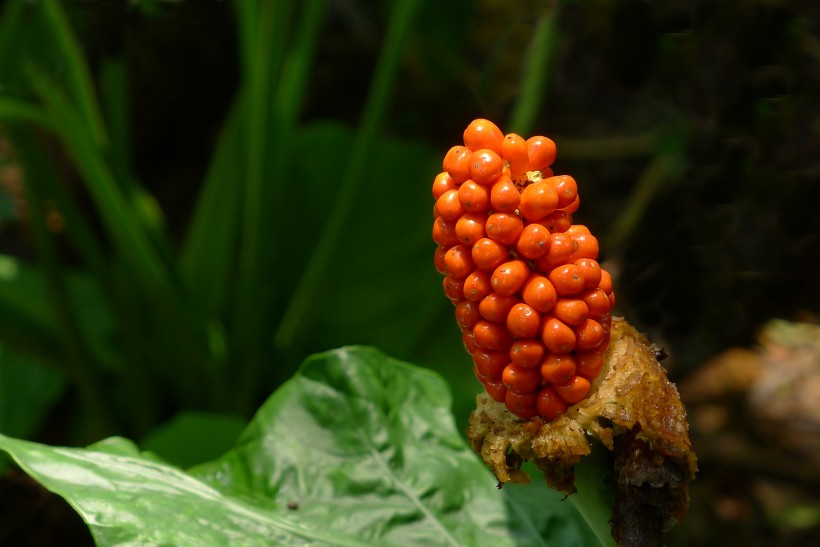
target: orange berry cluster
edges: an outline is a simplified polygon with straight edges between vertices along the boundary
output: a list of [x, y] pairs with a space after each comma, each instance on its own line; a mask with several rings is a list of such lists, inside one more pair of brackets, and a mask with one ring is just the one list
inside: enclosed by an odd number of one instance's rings
[[443, 159], [443, 170], [433, 182], [434, 212], [433, 238], [436, 243], [435, 266], [444, 277], [442, 289], [455, 306], [455, 317], [462, 331], [466, 350], [472, 355], [475, 374], [490, 395], [523, 420], [539, 416], [551, 421], [587, 396], [591, 382], [600, 372], [609, 341], [610, 313], [615, 301], [610, 275], [598, 265], [598, 242], [585, 226], [572, 224], [572, 215], [580, 206], [576, 181], [569, 175], [554, 176], [551, 167], [557, 154], [554, 142], [540, 135], [526, 139], [512, 133], [505, 136], [493, 122], [477, 118], [464, 131], [464, 145], [452, 146]]

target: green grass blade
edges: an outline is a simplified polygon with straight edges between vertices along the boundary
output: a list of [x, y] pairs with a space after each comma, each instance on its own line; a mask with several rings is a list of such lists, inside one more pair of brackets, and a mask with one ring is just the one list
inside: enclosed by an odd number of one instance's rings
[[69, 23], [66, 15], [59, 2], [55, 0], [41, 3], [45, 18], [52, 31], [54, 39], [66, 62], [69, 86], [74, 97], [78, 104], [83, 120], [87, 123], [93, 137], [96, 146], [106, 146], [108, 142], [102, 115], [96, 100], [90, 71]]
[[537, 23], [523, 70], [519, 96], [514, 106], [509, 123], [510, 130], [520, 135], [528, 135], [532, 129], [545, 96], [553, 59], [557, 45], [557, 27], [558, 3], [553, 7], [545, 7]]
[[371, 149], [380, 129], [395, 82], [406, 38], [411, 28], [420, 4], [419, 0], [403, 0], [396, 3], [391, 13], [384, 44], [373, 78], [351, 157], [339, 186], [336, 200], [302, 277], [292, 296], [274, 337], [274, 345], [281, 350], [294, 342], [310, 323], [312, 310], [321, 297], [319, 293], [320, 282], [327, 272], [332, 253], [338, 242], [344, 225], [349, 218]]
[[45, 128], [53, 128], [52, 121], [45, 111], [41, 108], [19, 100], [5, 97], [0, 97], [0, 119], [10, 122], [18, 122], [33, 123]]

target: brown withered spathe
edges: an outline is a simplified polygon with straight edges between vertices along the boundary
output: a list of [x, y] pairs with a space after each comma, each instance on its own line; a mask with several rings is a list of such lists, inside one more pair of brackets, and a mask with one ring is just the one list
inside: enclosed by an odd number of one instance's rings
[[590, 437], [596, 438], [612, 453], [613, 473], [617, 488], [612, 524], [613, 536], [619, 545], [660, 545], [662, 533], [681, 521], [687, 512], [689, 503], [688, 484], [696, 473], [696, 457], [691, 447], [685, 411], [676, 388], [668, 379], [649, 341], [622, 318], [613, 318], [611, 340], [601, 373], [592, 384], [589, 396], [551, 423], [539, 418], [523, 422], [484, 392], [477, 397], [477, 407], [470, 417], [468, 437], [472, 447], [492, 470], [501, 484], [508, 482], [529, 483], [529, 476], [521, 470], [522, 462], [532, 460], [543, 473], [549, 486], [568, 494], [575, 492], [573, 466], [591, 452]]

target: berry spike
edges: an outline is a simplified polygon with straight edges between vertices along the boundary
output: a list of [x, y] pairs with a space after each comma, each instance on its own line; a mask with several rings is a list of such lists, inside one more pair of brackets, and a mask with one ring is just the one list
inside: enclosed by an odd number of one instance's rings
[[462, 331], [466, 351], [471, 354], [473, 373], [493, 399], [504, 404], [517, 419], [551, 421], [562, 415], [569, 407], [585, 399], [599, 373], [610, 336], [611, 312], [615, 300], [611, 276], [598, 264], [598, 241], [586, 226], [572, 223], [572, 215], [580, 208], [579, 186], [571, 175], [554, 173], [556, 145], [544, 135], [526, 138], [511, 132], [505, 136], [497, 125], [487, 119], [476, 119], [464, 130], [463, 141], [445, 152], [441, 171], [433, 179], [435, 267], [443, 276], [443, 293], [455, 306], [455, 318]]

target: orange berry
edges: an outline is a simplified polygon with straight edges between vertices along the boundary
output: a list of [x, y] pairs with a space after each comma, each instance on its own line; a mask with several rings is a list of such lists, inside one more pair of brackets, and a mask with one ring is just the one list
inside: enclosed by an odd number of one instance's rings
[[475, 241], [485, 236], [484, 228], [486, 221], [486, 215], [479, 213], [466, 213], [459, 218], [455, 223], [454, 232], [457, 241], [471, 246]]
[[508, 314], [513, 307], [521, 301], [513, 296], [503, 296], [497, 293], [493, 292], [482, 299], [478, 307], [480, 315], [486, 320], [502, 324], [506, 323]]
[[548, 278], [555, 288], [556, 292], [559, 296], [573, 295], [579, 293], [583, 290], [585, 282], [583, 272], [580, 267], [574, 264], [566, 264], [555, 268], [549, 273]]
[[572, 224], [569, 228], [565, 233], [572, 237], [583, 234], [589, 235], [591, 233], [588, 227], [584, 225], [578, 224]]
[[463, 288], [464, 290], [464, 281], [456, 279], [449, 275], [444, 277], [442, 285], [445, 294], [455, 305], [464, 298]]
[[445, 275], [447, 274], [446, 266], [444, 261], [444, 257], [448, 249], [447, 247], [439, 245], [436, 249], [434, 255], [434, 262], [436, 269], [440, 274]]
[[491, 381], [487, 380], [482, 382], [482, 384], [489, 395], [496, 401], [501, 403], [506, 401], [506, 388], [501, 381]]
[[557, 208], [563, 208], [572, 204], [578, 195], [577, 183], [573, 177], [566, 175], [562, 175], [558, 176], [554, 176], [544, 180], [545, 182], [554, 188], [558, 197], [558, 203]]
[[481, 379], [488, 379], [492, 381], [500, 381], [504, 369], [509, 363], [509, 359], [507, 353], [489, 351], [481, 349], [476, 349], [472, 354], [474, 364], [478, 374]]
[[456, 245], [448, 250], [444, 257], [447, 273], [455, 279], [464, 279], [475, 270], [475, 266], [471, 257], [471, 252], [470, 248], [464, 245]]
[[456, 234], [457, 222], [446, 222], [443, 218], [439, 217], [435, 219], [433, 226], [432, 235], [434, 241], [441, 246], [451, 247], [459, 243], [459, 239]]
[[465, 328], [472, 328], [481, 318], [481, 317], [477, 303], [467, 300], [463, 300], [456, 305], [455, 314], [456, 320], [460, 327]]
[[533, 274], [526, 280], [522, 290], [522, 298], [526, 304], [530, 305], [539, 312], [545, 313], [551, 310], [554, 306], [557, 300], [557, 294], [551, 282], [545, 276], [538, 274]]
[[551, 233], [563, 233], [569, 230], [572, 225], [572, 215], [562, 210], [555, 210], [540, 221], [543, 224], [549, 229]]
[[548, 167], [554, 163], [556, 156], [556, 147], [554, 142], [549, 138], [542, 136], [533, 136], [526, 140], [528, 152], [529, 170], [542, 170]]
[[589, 312], [589, 317], [593, 319], [600, 319], [609, 313], [611, 309], [610, 299], [602, 289], [597, 288], [582, 292], [579, 296], [587, 304]]
[[556, 318], [551, 316], [546, 318], [543, 323], [541, 335], [542, 340], [547, 348], [554, 353], [559, 354], [563, 354], [571, 352], [574, 348], [576, 343], [576, 336], [573, 330], [565, 324]]
[[463, 133], [463, 137], [465, 145], [472, 150], [486, 149], [490, 149], [494, 151], [498, 154], [502, 154], [502, 148], [503, 134], [496, 124], [491, 121], [484, 119], [474, 119], [468, 126]]
[[492, 271], [501, 264], [509, 259], [509, 252], [507, 247], [489, 238], [484, 237], [476, 241], [472, 246], [472, 257], [476, 267], [483, 270]]
[[576, 350], [583, 351], [591, 350], [599, 346], [602, 342], [605, 336], [605, 331], [602, 325], [596, 321], [588, 318], [575, 328], [576, 340]]
[[529, 275], [530, 271], [526, 263], [522, 260], [514, 260], [503, 263], [494, 270], [491, 279], [491, 285], [493, 290], [499, 294], [505, 296], [511, 296], [520, 290]]
[[533, 260], [540, 258], [548, 252], [550, 240], [550, 233], [548, 229], [541, 224], [533, 223], [524, 227], [516, 245], [516, 249], [522, 257]]
[[560, 397], [569, 404], [574, 404], [579, 402], [585, 398], [590, 389], [590, 384], [587, 379], [578, 375], [576, 375], [566, 382], [557, 384], [553, 384], [553, 386]]
[[502, 142], [501, 157], [509, 163], [510, 170], [512, 179], [517, 182], [524, 182], [526, 179], [526, 172], [529, 166], [527, 147], [526, 139], [514, 133], [510, 133], [504, 137]]
[[606, 270], [602, 269], [601, 272], [601, 280], [599, 284], [599, 288], [600, 288], [608, 295], [612, 294], [613, 289], [613, 285], [611, 275]]
[[445, 192], [452, 189], [456, 189], [457, 185], [446, 171], [441, 173], [440, 173], [435, 177], [432, 189], [433, 198], [436, 200]]
[[521, 196], [519, 191], [508, 176], [502, 175], [492, 183], [490, 198], [492, 207], [495, 211], [502, 212], [513, 213], [520, 203]]
[[479, 349], [475, 343], [474, 337], [471, 330], [462, 328], [462, 340], [464, 347], [467, 352], [471, 354]]
[[490, 206], [490, 195], [488, 189], [472, 180], [466, 180], [458, 189], [458, 197], [462, 206], [466, 211], [479, 213], [487, 210]]
[[485, 226], [485, 230], [488, 237], [504, 245], [511, 246], [515, 244], [523, 231], [523, 222], [517, 215], [505, 213], [493, 213], [487, 219]]
[[512, 343], [512, 338], [510, 334], [503, 325], [484, 320], [480, 320], [473, 328], [473, 333], [476, 344], [479, 348], [494, 351], [500, 351], [507, 352]]
[[506, 406], [509, 411], [524, 420], [528, 420], [538, 415], [536, 404], [537, 392], [532, 392], [524, 394], [511, 392], [507, 390], [505, 401]]
[[479, 302], [485, 297], [492, 292], [492, 287], [490, 275], [487, 271], [475, 270], [463, 281], [463, 297], [474, 302]]
[[532, 338], [538, 336], [540, 327], [541, 317], [539, 313], [532, 307], [524, 303], [518, 303], [511, 308], [506, 319], [506, 324], [509, 331], [515, 338]]
[[549, 353], [540, 366], [540, 374], [544, 381], [551, 384], [565, 382], [571, 378], [576, 372], [576, 363], [574, 357], [568, 354], [557, 354]]
[[559, 210], [571, 215], [575, 213], [580, 207], [580, 197], [577, 195], [571, 204], [559, 209]]
[[520, 339], [513, 342], [509, 352], [509, 358], [512, 363], [525, 368], [536, 368], [541, 365], [545, 352], [545, 348], [542, 342], [536, 339]]
[[453, 146], [446, 154], [442, 163], [443, 168], [449, 175], [455, 184], [460, 184], [470, 177], [469, 159], [471, 152], [469, 148], [462, 146]]
[[586, 304], [582, 299], [574, 298], [559, 298], [552, 312], [557, 318], [566, 324], [572, 326], [577, 326], [582, 324], [588, 317], [588, 308]]
[[560, 397], [553, 387], [547, 385], [538, 392], [536, 400], [536, 408], [539, 415], [549, 420], [553, 420], [557, 418], [565, 412], [568, 406]]
[[600, 266], [596, 260], [589, 258], [582, 258], [574, 261], [573, 263], [581, 268], [585, 279], [584, 289], [593, 289], [599, 286], [601, 278], [601, 270]]
[[591, 380], [598, 376], [603, 366], [604, 360], [604, 350], [599, 347], [595, 349], [586, 351], [576, 352], [574, 356], [576, 364], [576, 372], [578, 375]]
[[610, 293], [609, 297], [611, 308], [614, 308], [616, 303], [616, 299], [614, 291], [613, 293]]
[[508, 364], [504, 369], [502, 373], [502, 381], [510, 392], [521, 394], [535, 392], [539, 387], [541, 380], [541, 376], [538, 369], [520, 367], [513, 364]]
[[435, 205], [436, 210], [441, 218], [448, 222], [452, 222], [456, 221], [466, 212], [459, 200], [459, 191], [455, 189], [452, 189], [447, 191], [438, 198]]
[[572, 238], [576, 245], [576, 248], [572, 256], [573, 260], [584, 258], [595, 260], [598, 258], [599, 250], [598, 240], [593, 236], [589, 234], [581, 234]]
[[541, 181], [528, 185], [521, 193], [519, 208], [521, 215], [530, 222], [536, 222], [540, 221], [552, 213], [556, 209], [558, 202], [558, 197], [554, 188], [545, 182]]
[[566, 264], [569, 260], [575, 247], [573, 240], [567, 234], [561, 233], [551, 233], [547, 251], [544, 255], [536, 260], [536, 267], [543, 272], [548, 272], [559, 266]]
[[470, 178], [480, 184], [490, 184], [502, 174], [502, 170], [504, 166], [504, 162], [497, 153], [489, 149], [480, 149], [471, 153], [468, 159]]

